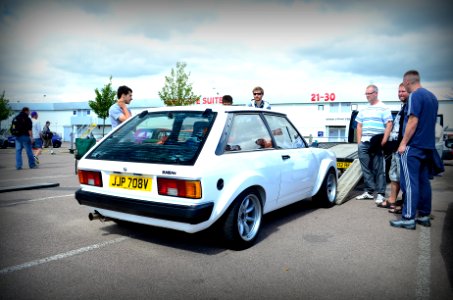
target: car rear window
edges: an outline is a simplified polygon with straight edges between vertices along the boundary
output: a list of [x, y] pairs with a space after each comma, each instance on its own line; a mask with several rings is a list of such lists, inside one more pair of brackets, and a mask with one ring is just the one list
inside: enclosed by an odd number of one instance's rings
[[95, 148], [86, 158], [90, 159], [133, 162], [167, 164], [190, 165], [194, 164], [202, 148], [214, 121], [216, 114], [210, 110], [204, 111], [194, 111], [142, 112], [112, 134]]

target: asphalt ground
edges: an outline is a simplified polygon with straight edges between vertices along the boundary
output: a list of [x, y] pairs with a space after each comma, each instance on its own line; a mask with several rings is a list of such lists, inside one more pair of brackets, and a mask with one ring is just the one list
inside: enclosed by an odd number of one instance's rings
[[[14, 149], [0, 149], [0, 224], [0, 299], [145, 299], [341, 299], [453, 299], [453, 163], [447, 162], [444, 176], [433, 179], [433, 219], [431, 228], [419, 226], [414, 231], [389, 227], [388, 221], [397, 217], [374, 205], [373, 201], [352, 200], [329, 209], [320, 209], [309, 201], [301, 202], [264, 216], [261, 235], [255, 247], [242, 251], [227, 250], [215, 232], [210, 231], [194, 234], [189, 234], [147, 226], [109, 222], [89, 221], [87, 207], [80, 206], [74, 198], [78, 183], [74, 170], [74, 157], [65, 143], [53, 156], [45, 149], [39, 168], [30, 170], [26, 164], [20, 172], [14, 168]], [[20, 186], [42, 186], [38, 189], [19, 189]], [[349, 198], [361, 192], [355, 189]]]

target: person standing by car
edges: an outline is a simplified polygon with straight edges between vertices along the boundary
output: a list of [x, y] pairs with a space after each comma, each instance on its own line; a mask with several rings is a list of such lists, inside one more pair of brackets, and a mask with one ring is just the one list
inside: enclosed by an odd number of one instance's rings
[[22, 151], [25, 147], [25, 149], [27, 156], [30, 170], [37, 167], [34, 159], [31, 145], [33, 141], [32, 128], [32, 122], [29, 117], [30, 111], [28, 107], [24, 107], [21, 111], [15, 118], [16, 122], [13, 121], [15, 127], [17, 131], [15, 131], [16, 164], [16, 169], [21, 171], [23, 162], [22, 159]]
[[402, 82], [398, 89], [398, 97], [402, 103], [402, 107], [396, 116], [395, 116], [391, 132], [386, 147], [392, 152], [392, 156], [391, 161], [389, 172], [390, 184], [390, 194], [389, 198], [378, 205], [380, 207], [385, 208], [389, 208], [389, 212], [396, 213], [401, 213], [401, 204], [396, 205], [397, 198], [400, 190], [400, 158], [397, 152], [398, 147], [402, 139], [402, 133], [404, 118], [404, 111], [406, 107], [406, 102], [409, 96]]
[[252, 90], [253, 96], [254, 97], [247, 106], [252, 107], [267, 109], [271, 110], [271, 106], [270, 103], [262, 99], [264, 95], [264, 89], [258, 86]]
[[392, 127], [392, 117], [390, 109], [378, 99], [378, 88], [374, 85], [369, 85], [366, 89], [365, 94], [369, 104], [365, 109], [360, 111], [356, 118], [357, 124], [357, 132], [358, 154], [364, 179], [365, 188], [363, 194], [355, 198], [359, 200], [373, 199], [373, 193], [377, 192], [375, 203], [379, 204], [384, 201], [385, 197], [386, 183], [384, 159], [382, 148], [387, 141]]
[[233, 105], [233, 100], [232, 96], [228, 95], [224, 95], [222, 98], [222, 104], [225, 105], [229, 106]]
[[133, 100], [132, 95], [132, 89], [124, 85], [119, 87], [117, 91], [117, 95], [118, 99], [116, 103], [111, 106], [109, 110], [109, 117], [112, 125], [112, 129], [116, 127], [123, 122], [132, 116], [131, 112], [127, 105]]
[[42, 136], [44, 143], [44, 148], [52, 147], [51, 148], [50, 153], [53, 154], [54, 154], [52, 141], [53, 134], [51, 130], [50, 129], [50, 121], [46, 121], [46, 123], [42, 131]]
[[[419, 72], [415, 70], [410, 70], [405, 73], [403, 79], [403, 83], [406, 89], [410, 94], [407, 106], [404, 123], [404, 132], [403, 137], [397, 152], [401, 155], [401, 187], [404, 197], [402, 216], [401, 220], [390, 220], [390, 226], [408, 229], [415, 229], [417, 223], [423, 226], [431, 226], [430, 218], [432, 195], [430, 181], [430, 176], [435, 175], [443, 171], [444, 169], [442, 162], [435, 147], [435, 130], [438, 108], [438, 100], [434, 94], [421, 86]], [[419, 216], [416, 218], [417, 210]]]
[[38, 120], [38, 114], [35, 110], [31, 113], [32, 123], [32, 134], [33, 140], [32, 147], [34, 154], [35, 161], [38, 166], [39, 162], [39, 156], [41, 153], [43, 144], [41, 134], [42, 136], [41, 126], [39, 121]]

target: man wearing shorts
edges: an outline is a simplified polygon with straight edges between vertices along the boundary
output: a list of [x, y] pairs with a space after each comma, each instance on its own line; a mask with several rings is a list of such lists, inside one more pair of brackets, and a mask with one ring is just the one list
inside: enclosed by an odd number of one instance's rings
[[389, 212], [396, 213], [401, 213], [402, 205], [401, 203], [396, 203], [397, 199], [400, 189], [400, 157], [397, 151], [400, 142], [401, 142], [403, 133], [402, 131], [404, 119], [404, 113], [406, 106], [406, 102], [409, 96], [402, 82], [398, 89], [398, 97], [403, 104], [400, 110], [396, 116], [393, 123], [392, 130], [391, 130], [387, 146], [391, 148], [392, 153], [392, 157], [391, 162], [389, 173], [390, 183], [390, 194], [389, 198], [378, 205], [378, 207], [389, 208]]

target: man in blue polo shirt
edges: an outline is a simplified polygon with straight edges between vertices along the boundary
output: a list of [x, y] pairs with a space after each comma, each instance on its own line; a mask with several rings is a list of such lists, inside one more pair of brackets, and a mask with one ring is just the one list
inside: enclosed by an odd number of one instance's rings
[[[406, 89], [410, 94], [406, 108], [405, 117], [403, 128], [404, 133], [403, 138], [399, 146], [398, 151], [401, 157], [401, 171], [400, 182], [402, 190], [405, 195], [401, 220], [390, 220], [390, 226], [411, 229], [415, 229], [417, 223], [426, 226], [430, 226], [431, 202], [432, 198], [431, 194], [430, 177], [430, 164], [433, 160], [433, 155], [438, 155], [435, 146], [435, 128], [437, 117], [438, 105], [438, 101], [434, 94], [426, 89], [421, 87], [419, 71], [411, 70], [404, 74], [403, 83]], [[418, 216], [416, 219], [417, 209], [418, 211]]]

